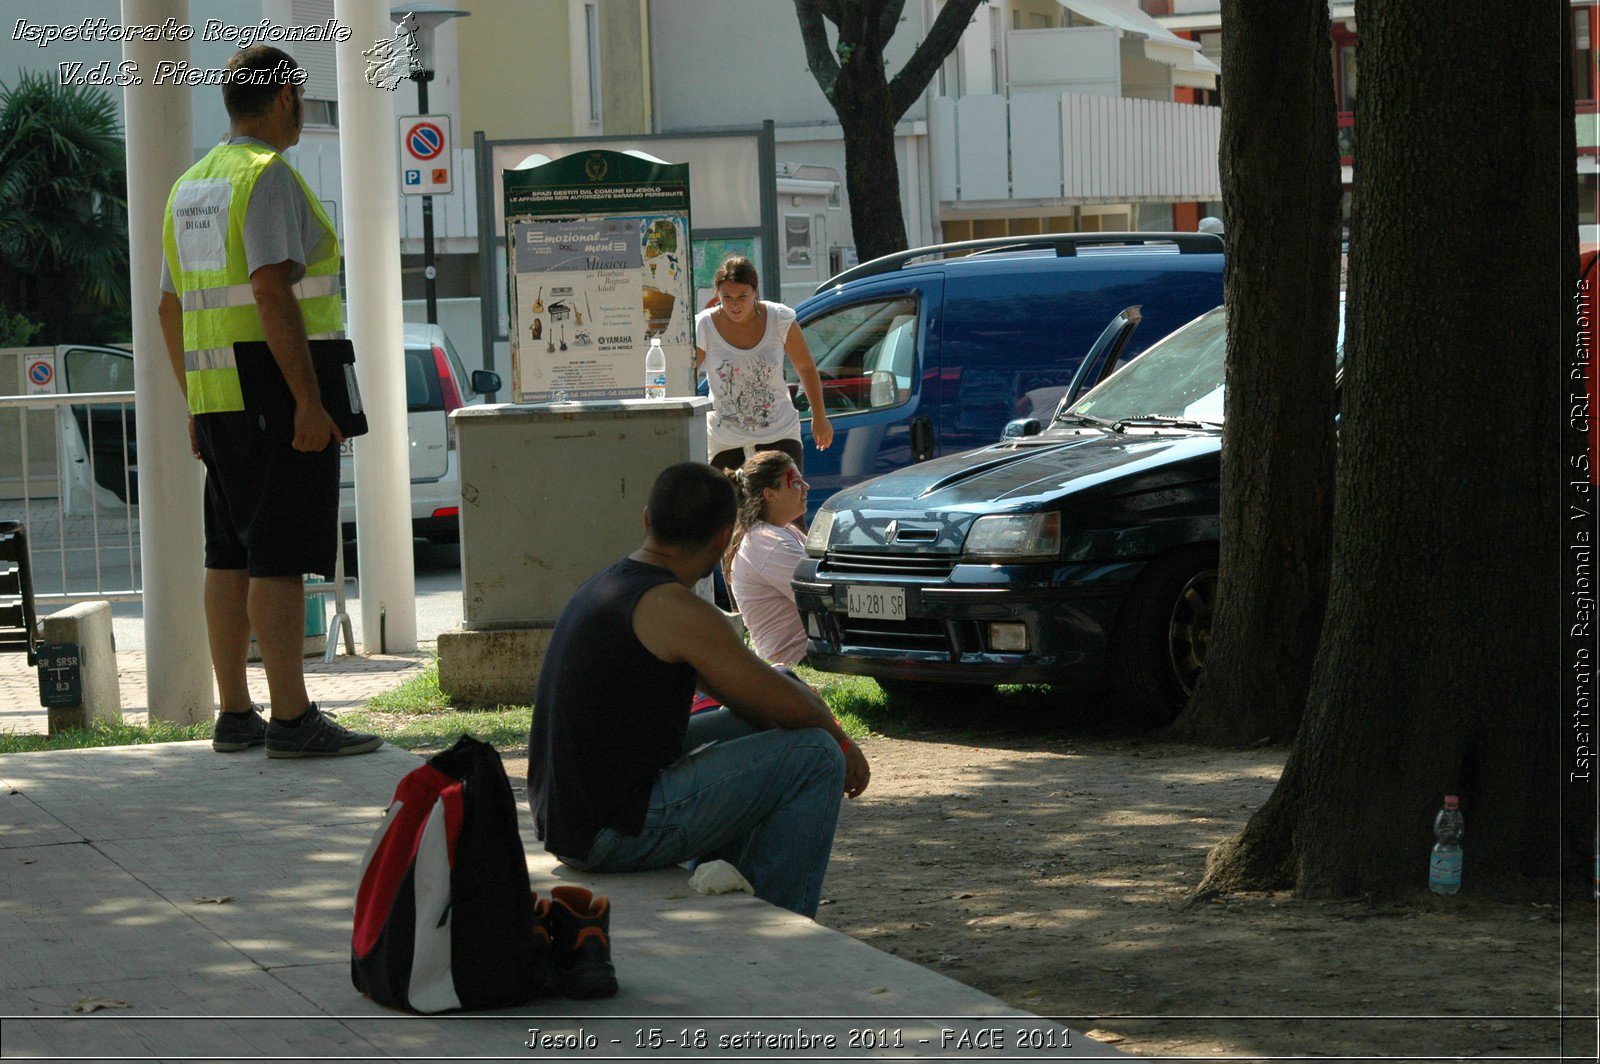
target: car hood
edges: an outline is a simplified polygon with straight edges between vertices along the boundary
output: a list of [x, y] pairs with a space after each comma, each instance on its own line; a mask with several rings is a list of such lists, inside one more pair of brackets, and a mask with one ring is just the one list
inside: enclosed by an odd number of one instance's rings
[[1134, 429], [1122, 434], [1093, 429], [1057, 429], [1043, 436], [1007, 442], [911, 466], [851, 488], [832, 497], [827, 504], [837, 513], [830, 546], [843, 549], [906, 548], [916, 537], [920, 550], [957, 552], [971, 522], [981, 515], [1054, 508], [1052, 504], [1175, 486], [1218, 475], [1221, 434], [1165, 430], [1157, 432]]

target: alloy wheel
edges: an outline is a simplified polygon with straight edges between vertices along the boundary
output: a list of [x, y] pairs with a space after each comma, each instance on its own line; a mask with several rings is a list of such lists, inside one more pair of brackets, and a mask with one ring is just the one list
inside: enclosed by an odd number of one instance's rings
[[1185, 583], [1176, 600], [1170, 621], [1168, 642], [1169, 656], [1176, 677], [1186, 696], [1192, 695], [1204, 666], [1210, 643], [1217, 586], [1217, 570], [1207, 569], [1195, 574]]

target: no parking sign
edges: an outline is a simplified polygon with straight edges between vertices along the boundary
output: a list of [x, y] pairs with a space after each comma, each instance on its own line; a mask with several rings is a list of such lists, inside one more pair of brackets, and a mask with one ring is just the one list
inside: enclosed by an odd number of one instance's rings
[[451, 128], [449, 115], [402, 115], [400, 122], [401, 193], [412, 195], [446, 195], [453, 191], [453, 173]]
[[23, 365], [25, 377], [25, 394], [35, 395], [42, 394], [54, 394], [56, 390], [55, 381], [55, 353], [47, 348], [46, 351], [38, 354], [31, 354], [25, 357]]

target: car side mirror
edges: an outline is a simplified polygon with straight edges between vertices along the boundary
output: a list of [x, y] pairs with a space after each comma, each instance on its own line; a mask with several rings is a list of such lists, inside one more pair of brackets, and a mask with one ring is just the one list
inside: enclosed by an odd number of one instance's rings
[[889, 370], [876, 370], [871, 373], [870, 381], [869, 400], [871, 408], [875, 409], [897, 405], [898, 400], [898, 390], [895, 375]]
[[1003, 431], [1002, 439], [1012, 439], [1023, 438], [1041, 434], [1042, 428], [1040, 421], [1034, 418], [1014, 419], [1007, 423]]
[[489, 370], [474, 370], [470, 375], [469, 384], [474, 393], [479, 394], [498, 393], [502, 387], [502, 380], [499, 374]]

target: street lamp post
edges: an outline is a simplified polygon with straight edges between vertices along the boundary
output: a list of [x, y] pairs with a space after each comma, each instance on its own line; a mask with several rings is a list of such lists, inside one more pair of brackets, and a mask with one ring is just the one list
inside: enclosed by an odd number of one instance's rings
[[[471, 13], [436, 3], [400, 3], [391, 10], [391, 17], [397, 24], [410, 15], [416, 24], [419, 49], [419, 65], [410, 76], [417, 86], [419, 114], [429, 114], [428, 85], [434, 75], [434, 29], [453, 18], [466, 16]], [[433, 196], [422, 195], [422, 205], [426, 320], [431, 326], [438, 323], [436, 273], [434, 252]]]

